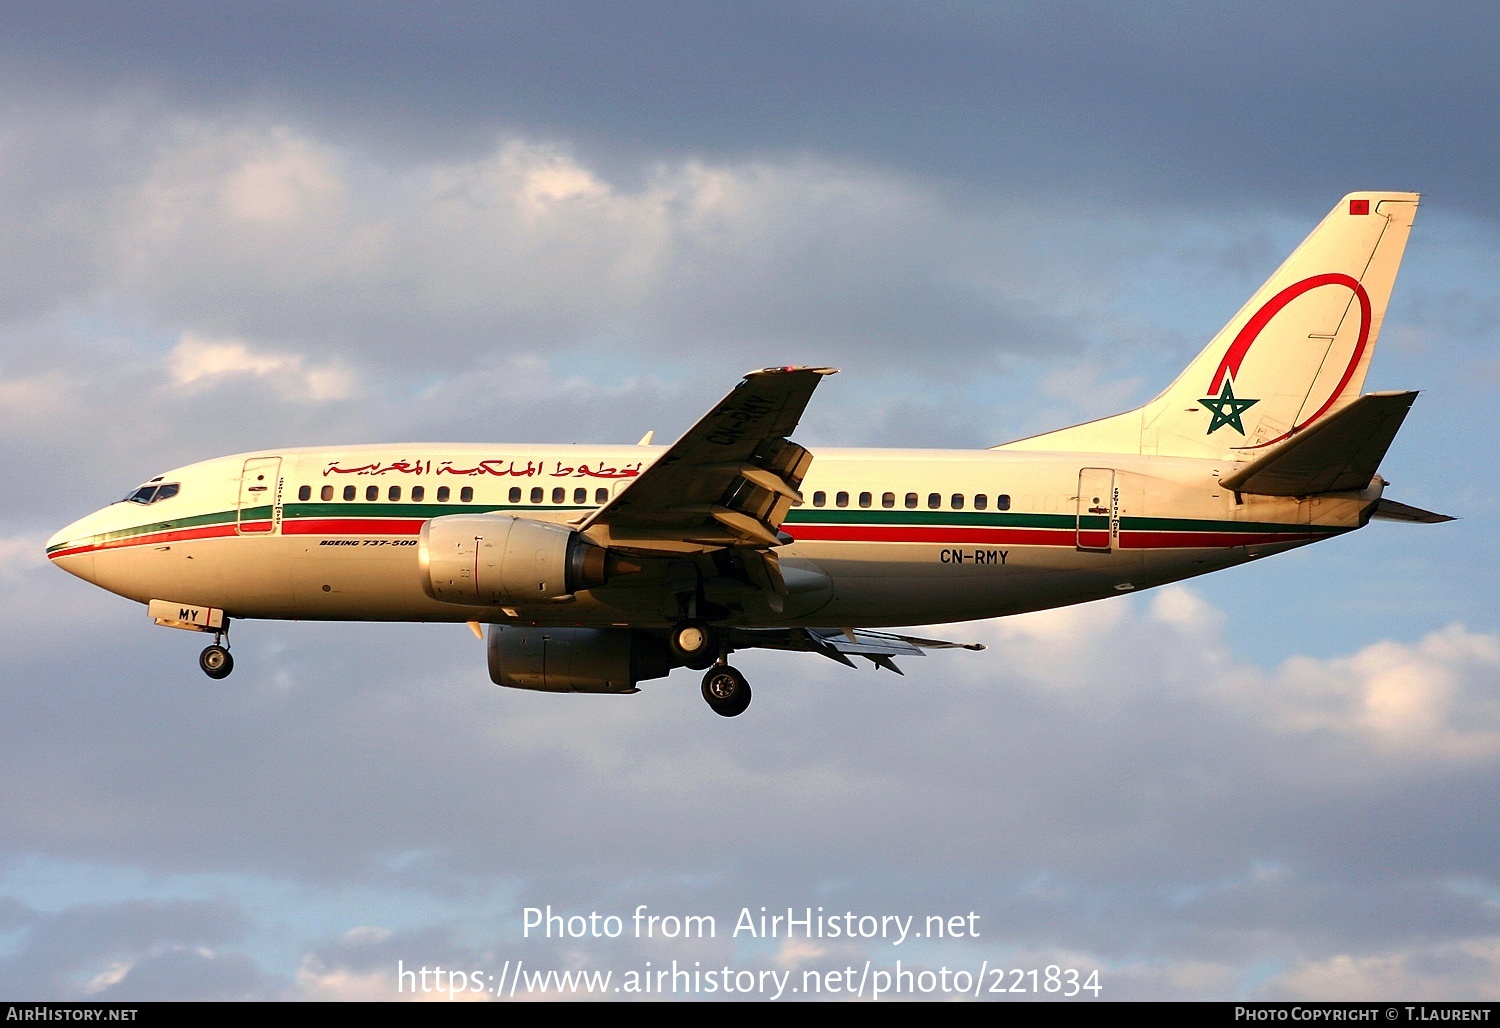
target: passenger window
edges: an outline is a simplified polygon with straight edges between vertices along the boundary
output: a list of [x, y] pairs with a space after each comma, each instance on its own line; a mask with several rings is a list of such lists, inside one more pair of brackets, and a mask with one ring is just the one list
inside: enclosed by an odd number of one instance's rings
[[595, 503], [601, 505], [607, 503], [609, 498], [608, 489], [600, 487], [595, 490]]
[[522, 491], [520, 487], [510, 487], [508, 495], [508, 501], [513, 504], [521, 502], [522, 496]]
[[951, 507], [956, 510], [965, 508], [965, 499], [963, 494], [953, 494], [951, 498]]
[[918, 493], [910, 492], [905, 495], [905, 507], [909, 509], [914, 509], [918, 507], [919, 501]]
[[311, 487], [308, 485], [304, 485], [299, 488], [298, 495], [298, 499], [301, 501], [306, 501], [310, 499], [311, 495]]
[[937, 493], [930, 493], [928, 497], [927, 504], [930, 509], [941, 509], [941, 495]]
[[587, 501], [587, 488], [579, 487], [574, 490], [573, 501], [575, 505], [584, 505]]
[[346, 485], [343, 491], [343, 499], [346, 501], [353, 501], [356, 497], [356, 487], [352, 485]]
[[445, 503], [449, 501], [450, 495], [450, 488], [447, 486], [442, 486], [437, 489], [436, 498], [439, 503]]
[[414, 502], [423, 502], [425, 495], [425, 488], [422, 486], [415, 486], [411, 491], [411, 500]]
[[365, 497], [367, 501], [374, 501], [378, 499], [379, 489], [378, 491], [378, 486], [371, 485], [366, 488]]
[[333, 500], [335, 492], [333, 486], [325, 484], [320, 491], [320, 497], [324, 502]]
[[820, 490], [813, 493], [813, 507], [823, 507], [826, 503], [826, 493]]
[[543, 502], [544, 493], [542, 487], [533, 487], [530, 492], [530, 503], [535, 504], [539, 504]]
[[996, 499], [996, 509], [1002, 511], [1006, 511], [1010, 509], [1011, 505], [1011, 497], [1007, 494], [999, 494]]
[[882, 506], [887, 509], [895, 507], [895, 494], [891, 492], [885, 492], [882, 496]]
[[554, 487], [552, 494], [552, 503], [560, 505], [564, 503], [566, 494], [565, 489], [561, 487]]
[[841, 491], [836, 494], [836, 506], [840, 508], [844, 508], [848, 506], [849, 500], [849, 495], [847, 491]]
[[400, 486], [391, 486], [388, 490], [388, 500], [395, 503], [401, 499], [402, 490]]
[[974, 508], [977, 510], [985, 510], [987, 507], [987, 496], [984, 494], [977, 494], [974, 498]]
[[859, 506], [862, 508], [869, 508], [872, 504], [872, 494], [866, 491], [859, 494]]
[[460, 498], [461, 502], [467, 503], [472, 501], [474, 496], [474, 489], [469, 486], [464, 486], [460, 492]]

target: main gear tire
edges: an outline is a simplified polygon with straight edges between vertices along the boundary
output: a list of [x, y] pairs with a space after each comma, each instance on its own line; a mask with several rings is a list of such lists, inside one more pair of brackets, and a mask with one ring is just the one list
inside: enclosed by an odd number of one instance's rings
[[704, 670], [710, 668], [718, 657], [718, 634], [708, 623], [696, 619], [681, 621], [672, 629], [669, 641], [673, 654], [682, 665], [694, 670]]
[[748, 682], [738, 670], [726, 664], [713, 667], [705, 675], [702, 682], [702, 695], [714, 712], [725, 717], [734, 717], [744, 712], [751, 702], [751, 690]]

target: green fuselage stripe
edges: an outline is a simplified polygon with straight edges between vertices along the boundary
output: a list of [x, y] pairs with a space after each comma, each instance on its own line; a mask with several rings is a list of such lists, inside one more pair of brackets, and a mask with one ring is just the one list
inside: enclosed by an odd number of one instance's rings
[[[797, 524], [902, 527], [966, 527], [1063, 530], [1108, 528], [1108, 516], [1047, 513], [909, 510], [826, 510], [801, 508], [790, 511], [786, 523], [794, 535]], [[298, 502], [283, 504], [284, 521], [311, 519], [383, 519], [424, 520], [451, 514], [477, 514], [495, 512], [573, 512], [597, 509], [585, 505], [447, 504], [354, 501], [348, 502]], [[1345, 528], [1306, 524], [1153, 517], [1123, 517], [1121, 531], [1252, 533], [1340, 534]], [[79, 540], [71, 540], [49, 548], [49, 552], [85, 544], [102, 545], [140, 536], [219, 524], [269, 519], [273, 509], [267, 504], [239, 511], [231, 510], [152, 522]]]

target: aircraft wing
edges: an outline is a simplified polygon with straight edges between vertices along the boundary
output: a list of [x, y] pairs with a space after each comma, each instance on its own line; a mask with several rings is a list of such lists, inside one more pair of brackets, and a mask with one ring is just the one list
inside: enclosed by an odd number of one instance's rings
[[578, 529], [597, 543], [627, 552], [686, 554], [729, 546], [768, 550], [788, 540], [779, 531], [792, 504], [801, 500], [798, 490], [813, 458], [810, 452], [789, 440], [819, 380], [837, 369], [789, 367], [751, 372], [718, 404], [612, 500], [581, 523]]
[[766, 648], [820, 653], [847, 666], [854, 667], [851, 656], [863, 656], [877, 666], [903, 674], [891, 658], [895, 656], [925, 656], [925, 650], [959, 648], [982, 651], [987, 648], [984, 644], [935, 640], [860, 629], [796, 628], [792, 629], [737, 629], [732, 632], [733, 645], [738, 648]]

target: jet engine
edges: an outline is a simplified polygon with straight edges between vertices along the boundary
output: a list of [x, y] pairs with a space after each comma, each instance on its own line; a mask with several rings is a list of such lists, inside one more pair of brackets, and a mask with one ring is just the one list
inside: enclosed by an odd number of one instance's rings
[[420, 532], [418, 553], [423, 589], [431, 598], [452, 603], [521, 605], [537, 603], [605, 584], [611, 570], [626, 570], [602, 548], [590, 543], [566, 526], [536, 520], [496, 514], [442, 516], [425, 522]]
[[490, 625], [488, 640], [488, 664], [492, 682], [505, 687], [554, 692], [618, 693], [636, 692], [637, 681], [665, 677], [674, 665], [666, 642], [645, 632], [616, 628], [558, 627]]

